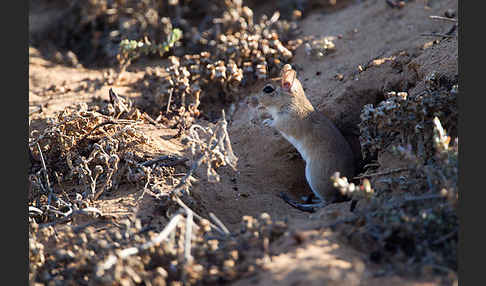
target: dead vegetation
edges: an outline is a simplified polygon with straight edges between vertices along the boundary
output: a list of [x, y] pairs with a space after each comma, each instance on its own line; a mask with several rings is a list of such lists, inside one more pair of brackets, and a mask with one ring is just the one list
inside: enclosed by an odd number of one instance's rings
[[362, 151], [365, 157], [374, 156], [400, 161], [403, 167], [384, 171], [368, 171], [357, 177], [364, 185], [356, 186], [345, 178], [334, 177], [335, 185], [344, 193], [350, 194], [357, 204], [354, 211], [357, 216], [351, 227], [343, 229], [350, 241], [356, 245], [368, 240], [367, 247], [371, 246], [370, 257], [373, 261], [392, 263], [400, 261], [399, 271], [414, 273], [421, 273], [426, 269], [443, 272], [452, 275], [457, 271], [457, 253], [458, 227], [457, 204], [459, 199], [458, 180], [458, 138], [448, 136], [442, 124], [453, 134], [457, 134], [458, 111], [457, 106], [458, 86], [438, 84], [437, 79], [431, 76], [425, 79], [430, 82], [429, 89], [422, 94], [410, 97], [405, 93], [389, 93], [387, 98], [376, 106], [368, 105], [363, 107], [360, 126]]
[[[29, 237], [30, 281], [76, 284], [104, 285], [114, 283], [125, 285], [147, 284], [164, 285], [172, 281], [193, 284], [201, 282], [214, 283], [231, 280], [254, 271], [268, 256], [268, 244], [286, 230], [284, 222], [273, 222], [266, 213], [259, 218], [245, 217], [240, 234], [232, 234], [214, 214], [210, 215], [211, 222], [195, 213], [180, 199], [189, 195], [191, 182], [196, 181], [192, 174], [205, 163], [208, 182], [216, 182], [220, 179], [215, 169], [226, 164], [236, 168], [237, 157], [232, 152], [224, 116], [214, 128], [193, 125], [186, 139], [194, 157], [187, 173], [168, 194], [157, 189], [163, 179], [158, 177], [157, 166], [161, 158], [143, 162], [136, 152], [136, 146], [149, 143], [134, 127], [139, 119], [123, 119], [119, 117], [132, 118], [138, 111], [130, 105], [123, 104], [123, 98], [110, 90], [113, 101], [103, 109], [115, 111], [107, 115], [88, 109], [85, 105], [65, 111], [49, 123], [42, 133], [32, 137], [31, 148], [34, 157], [39, 156], [42, 163], [40, 169], [31, 175], [31, 189], [29, 201], [30, 226]], [[139, 219], [133, 223], [128, 219], [117, 222], [91, 205], [104, 191], [115, 190], [122, 181], [138, 184], [137, 188], [150, 193], [160, 200], [167, 200], [181, 207], [170, 219], [166, 227], [160, 232], [143, 230]], [[69, 221], [76, 222], [79, 215], [94, 218], [94, 222], [109, 222], [104, 231], [96, 231], [90, 222], [80, 226], [65, 224]], [[56, 188], [50, 183], [49, 176], [53, 173], [57, 176]], [[46, 245], [57, 245], [54, 249], [45, 250]], [[61, 228], [53, 228], [57, 224], [64, 224]], [[46, 168], [45, 159], [51, 168]]]

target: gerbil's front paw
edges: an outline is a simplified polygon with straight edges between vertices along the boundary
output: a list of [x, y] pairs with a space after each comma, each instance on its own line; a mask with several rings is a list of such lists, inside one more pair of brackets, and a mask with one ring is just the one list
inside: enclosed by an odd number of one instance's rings
[[269, 127], [273, 127], [274, 120], [269, 118], [270, 119], [266, 119], [262, 121], [263, 125]]

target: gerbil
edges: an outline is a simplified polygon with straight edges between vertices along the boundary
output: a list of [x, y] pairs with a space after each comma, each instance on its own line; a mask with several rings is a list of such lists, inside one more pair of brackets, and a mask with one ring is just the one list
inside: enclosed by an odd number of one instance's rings
[[340, 172], [341, 175], [348, 176], [354, 175], [354, 157], [351, 147], [338, 129], [327, 117], [316, 110], [307, 98], [300, 82], [296, 77], [296, 71], [288, 63], [281, 70], [281, 77], [268, 80], [253, 98], [260, 107], [264, 107], [273, 118], [265, 119], [264, 123], [277, 129], [285, 139], [291, 143], [298, 151], [306, 163], [305, 176], [310, 188], [320, 201], [318, 203], [304, 204], [293, 202], [284, 194], [283, 198], [291, 205], [302, 210], [311, 211], [316, 207], [320, 207], [336, 201], [341, 195], [337, 189], [333, 187], [330, 177], [336, 172]]

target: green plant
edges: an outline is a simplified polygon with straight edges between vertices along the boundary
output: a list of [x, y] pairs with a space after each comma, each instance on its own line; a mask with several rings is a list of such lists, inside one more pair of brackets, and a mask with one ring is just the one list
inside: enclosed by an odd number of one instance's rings
[[119, 52], [117, 58], [121, 68], [121, 73], [130, 65], [132, 61], [138, 58], [142, 55], [159, 54], [162, 58], [182, 37], [182, 30], [175, 28], [171, 32], [167, 40], [162, 43], [153, 43], [149, 41], [149, 40], [146, 36], [143, 41], [131, 40], [125, 39], [120, 42], [119, 47]]

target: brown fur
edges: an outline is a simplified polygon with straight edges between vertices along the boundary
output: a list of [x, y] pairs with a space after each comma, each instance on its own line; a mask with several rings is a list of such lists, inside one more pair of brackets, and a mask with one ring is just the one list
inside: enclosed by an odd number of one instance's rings
[[[283, 72], [281, 78], [275, 78], [268, 81], [261, 88], [256, 97], [259, 104], [267, 109], [274, 119], [271, 125], [281, 132], [286, 138], [291, 137], [300, 144], [299, 151], [306, 162], [306, 178], [315, 195], [327, 202], [333, 202], [339, 197], [338, 190], [332, 186], [330, 178], [335, 172], [340, 172], [342, 176], [354, 176], [354, 156], [348, 143], [341, 133], [327, 117], [315, 109], [307, 98], [300, 82], [295, 76], [295, 70], [293, 76], [288, 76], [288, 67]], [[262, 90], [268, 85], [275, 89], [272, 93], [267, 93]], [[299, 149], [290, 139], [289, 142]]]

